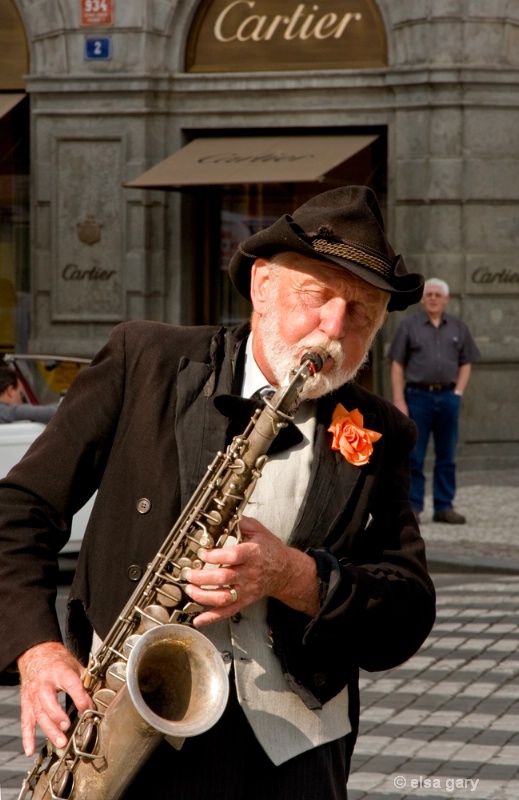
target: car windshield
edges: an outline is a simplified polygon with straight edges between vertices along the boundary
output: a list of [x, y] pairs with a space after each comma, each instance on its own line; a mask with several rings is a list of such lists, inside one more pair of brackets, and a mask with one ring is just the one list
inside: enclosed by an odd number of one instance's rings
[[57, 402], [66, 392], [79, 371], [89, 364], [90, 360], [86, 358], [45, 355], [6, 354], [3, 359], [4, 363], [10, 365], [16, 372], [29, 402], [36, 404], [46, 404]]

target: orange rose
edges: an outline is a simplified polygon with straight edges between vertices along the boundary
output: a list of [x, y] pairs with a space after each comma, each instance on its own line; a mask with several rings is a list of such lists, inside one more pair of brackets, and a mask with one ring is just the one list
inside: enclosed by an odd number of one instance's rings
[[383, 434], [363, 428], [363, 415], [356, 409], [350, 412], [345, 409], [341, 404], [337, 404], [332, 417], [332, 424], [328, 429], [333, 435], [332, 449], [339, 450], [348, 462], [356, 466], [362, 466], [368, 463], [373, 450], [372, 443], [378, 441]]

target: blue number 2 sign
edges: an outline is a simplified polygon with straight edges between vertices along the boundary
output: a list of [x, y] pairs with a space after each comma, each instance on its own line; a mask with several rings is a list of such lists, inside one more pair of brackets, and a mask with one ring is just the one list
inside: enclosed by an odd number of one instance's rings
[[112, 57], [112, 37], [86, 37], [85, 42], [85, 60], [110, 60]]

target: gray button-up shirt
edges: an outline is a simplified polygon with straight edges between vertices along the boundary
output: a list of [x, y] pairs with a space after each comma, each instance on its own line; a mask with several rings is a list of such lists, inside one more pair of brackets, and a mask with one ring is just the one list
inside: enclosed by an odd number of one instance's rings
[[389, 351], [389, 358], [404, 365], [406, 383], [441, 384], [447, 386], [455, 384], [457, 380], [459, 369], [462, 365], [480, 360], [480, 352], [465, 323], [458, 318], [444, 313], [439, 327], [434, 326], [424, 310], [403, 319], [397, 330]]

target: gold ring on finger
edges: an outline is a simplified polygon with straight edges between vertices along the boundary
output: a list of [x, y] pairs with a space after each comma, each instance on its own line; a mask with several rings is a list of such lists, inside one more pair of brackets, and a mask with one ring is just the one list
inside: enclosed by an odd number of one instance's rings
[[238, 600], [238, 594], [235, 588], [231, 587], [229, 587], [229, 591], [231, 596], [231, 602], [234, 603]]

